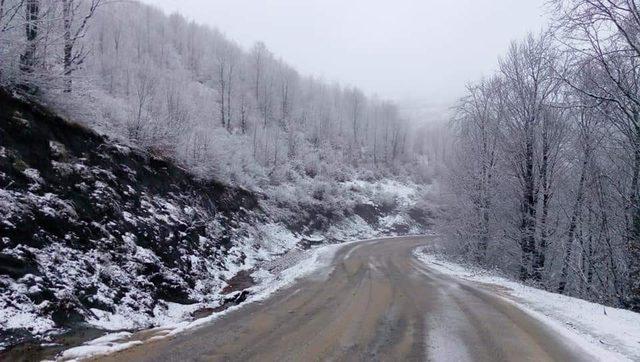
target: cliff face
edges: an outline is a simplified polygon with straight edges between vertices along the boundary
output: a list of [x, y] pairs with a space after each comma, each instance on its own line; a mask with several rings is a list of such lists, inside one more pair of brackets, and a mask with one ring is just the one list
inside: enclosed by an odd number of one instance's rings
[[35, 333], [54, 328], [66, 328], [87, 320], [99, 320], [107, 324], [113, 321], [110, 315], [131, 316], [133, 324], [144, 325], [154, 318], [161, 318], [172, 302], [185, 304], [204, 300], [219, 290], [236, 266], [243, 263], [252, 224], [261, 222], [263, 217], [256, 199], [251, 193], [212, 182], [202, 182], [168, 161], [114, 142], [79, 125], [67, 122], [40, 106], [0, 91], [0, 325], [7, 337]]

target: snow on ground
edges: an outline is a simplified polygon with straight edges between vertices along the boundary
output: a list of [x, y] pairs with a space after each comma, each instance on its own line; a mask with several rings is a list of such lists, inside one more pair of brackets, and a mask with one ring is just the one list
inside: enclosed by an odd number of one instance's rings
[[451, 262], [440, 256], [431, 254], [422, 249], [415, 252], [416, 257], [430, 268], [442, 273], [471, 281], [496, 285], [507, 289], [507, 299], [513, 301], [524, 310], [543, 321], [575, 343], [581, 346], [601, 359], [606, 361], [623, 360], [640, 361], [640, 314], [626, 310], [613, 308], [579, 299], [526, 286], [499, 276], [493, 275], [487, 271], [476, 268], [464, 266]]
[[268, 223], [266, 224], [257, 226], [258, 231], [263, 238], [269, 242], [262, 245], [268, 253], [282, 253], [292, 249], [301, 239], [295, 235], [281, 223]]
[[[292, 284], [297, 280], [313, 273], [314, 278], [326, 278], [332, 271], [331, 262], [339, 249], [354, 242], [326, 245], [305, 251], [291, 252], [292, 256], [279, 259], [279, 261], [271, 264], [271, 272], [263, 268], [251, 275], [258, 280], [257, 285], [249, 289], [252, 293], [245, 303], [231, 307], [221, 312], [192, 321], [174, 322], [170, 320], [165, 324], [150, 330], [151, 337], [147, 336], [145, 340], [136, 339], [135, 335], [129, 332], [119, 332], [106, 335], [88, 342], [80, 346], [69, 349], [63, 352], [59, 359], [63, 361], [75, 361], [112, 353], [149, 341], [165, 338], [195, 328], [202, 326], [215, 320], [226, 314], [241, 308], [247, 303], [258, 302], [264, 300], [277, 291]], [[177, 305], [172, 308], [177, 311], [182, 309]]]
[[117, 337], [102, 341], [92, 341], [82, 346], [70, 349], [63, 352], [61, 359], [67, 361], [71, 361], [85, 359], [94, 356], [109, 354], [129, 348], [142, 343], [141, 341], [118, 342], [117, 338], [121, 338], [123, 336], [113, 336], [109, 335], [108, 337]]
[[[39, 334], [51, 330], [55, 330], [55, 326], [52, 320], [41, 315], [40, 311], [47, 308], [50, 304], [45, 301], [39, 304], [35, 304], [30, 300], [25, 298], [18, 304], [10, 304], [4, 296], [14, 293], [24, 291], [35, 291], [30, 289], [35, 287], [28, 288], [25, 284], [13, 282], [10, 278], [1, 275], [2, 284], [10, 286], [0, 293], [0, 330], [4, 330], [18, 328], [27, 328], [32, 334]], [[26, 274], [19, 282], [31, 279], [39, 278], [30, 274]], [[0, 343], [0, 350], [2, 346]]]
[[388, 195], [395, 198], [399, 205], [404, 207], [415, 204], [420, 194], [420, 188], [425, 187], [410, 183], [402, 183], [398, 181], [389, 179], [384, 179], [384, 180], [372, 182], [363, 180], [355, 180], [344, 182], [343, 185], [363, 192], [369, 196], [362, 199], [366, 203], [370, 203], [371, 195], [378, 196], [378, 197]]
[[335, 224], [331, 225], [326, 234], [338, 240], [349, 240], [372, 237], [378, 232], [374, 228], [358, 215], [353, 215]]

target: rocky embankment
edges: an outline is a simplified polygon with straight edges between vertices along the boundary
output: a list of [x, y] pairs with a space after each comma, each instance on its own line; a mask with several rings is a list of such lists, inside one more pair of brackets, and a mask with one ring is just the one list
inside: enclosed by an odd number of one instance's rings
[[[83, 126], [63, 119], [37, 103], [0, 90], [0, 349], [19, 343], [89, 326], [103, 330], [131, 330], [159, 325], [193, 312], [189, 305], [218, 306], [230, 297], [223, 295], [239, 272], [246, 274], [262, 261], [269, 260], [291, 249], [310, 247], [318, 243], [385, 234], [416, 233], [428, 227], [429, 214], [413, 204], [420, 198], [412, 189], [394, 182], [378, 185], [380, 192], [369, 183], [359, 181], [341, 184], [338, 194], [350, 200], [350, 206], [330, 207], [319, 216], [318, 207], [296, 210], [244, 189], [198, 179], [169, 160], [103, 136]], [[294, 215], [278, 220], [271, 214]], [[322, 198], [315, 198], [316, 205], [328, 204]]]
[[88, 320], [101, 320], [108, 325], [111, 313], [140, 320], [163, 316], [163, 307], [158, 301], [186, 304], [201, 301], [221, 288], [224, 271], [236, 268], [227, 264], [242, 264], [245, 254], [237, 246], [250, 235], [245, 225], [262, 222], [257, 199], [249, 192], [215, 183], [195, 180], [191, 175], [165, 159], [116, 143], [81, 126], [62, 119], [35, 104], [0, 91], [0, 240], [0, 322], [6, 342], [56, 328], [68, 328]]

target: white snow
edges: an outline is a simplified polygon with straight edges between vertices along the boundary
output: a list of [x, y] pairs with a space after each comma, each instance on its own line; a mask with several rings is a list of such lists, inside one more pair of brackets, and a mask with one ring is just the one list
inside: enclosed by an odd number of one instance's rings
[[257, 228], [259, 232], [259, 238], [260, 236], [264, 239], [269, 241], [262, 246], [267, 248], [269, 252], [276, 253], [281, 253], [291, 249], [301, 240], [297, 237], [283, 225], [279, 223], [268, 223], [263, 225], [259, 225]]
[[507, 299], [516, 304], [522, 309], [544, 322], [570, 340], [604, 361], [615, 361], [640, 360], [640, 314], [625, 310], [608, 307], [576, 298], [549, 292], [524, 285], [476, 268], [467, 267], [448, 261], [440, 256], [428, 253], [423, 250], [418, 250], [414, 253], [418, 259], [432, 269], [444, 274], [475, 282], [497, 285], [507, 289]]
[[310, 236], [306, 236], [305, 239], [309, 241], [316, 242], [321, 242], [325, 240], [325, 237], [320, 235], [312, 235]]
[[49, 144], [49, 148], [52, 154], [58, 157], [62, 156], [65, 154], [66, 150], [63, 144], [59, 142], [50, 139]]
[[338, 240], [345, 240], [365, 238], [371, 237], [377, 234], [377, 232], [374, 228], [358, 215], [353, 215], [353, 216], [346, 218], [339, 222], [331, 225], [327, 233]]
[[122, 213], [125, 221], [134, 226], [137, 226], [137, 222], [132, 214], [126, 211], [123, 211]]
[[345, 182], [344, 185], [348, 187], [363, 191], [373, 195], [374, 199], [381, 197], [389, 196], [394, 199], [401, 206], [408, 206], [415, 203], [417, 197], [422, 186], [408, 182], [402, 183], [398, 181], [389, 179], [384, 179], [384, 180], [373, 182], [362, 180], [356, 180]]
[[24, 175], [33, 181], [37, 183], [42, 183], [44, 182], [40, 175], [39, 171], [36, 169], [30, 168], [26, 168], [23, 172]]
[[20, 300], [21, 303], [11, 303], [7, 296], [17, 292], [24, 292], [29, 289], [25, 284], [28, 280], [28, 275], [16, 282], [5, 276], [0, 276], [0, 282], [5, 285], [9, 285], [0, 294], [0, 330], [17, 329], [24, 328], [34, 334], [40, 334], [48, 331], [55, 330], [55, 325], [51, 318], [43, 314], [42, 310], [47, 309], [48, 305], [46, 301], [37, 305], [27, 298]]
[[[161, 313], [168, 316], [167, 323], [148, 331], [154, 332], [143, 341], [134, 339], [136, 336], [128, 332], [112, 333], [85, 343], [84, 345], [67, 350], [62, 353], [60, 359], [66, 361], [79, 360], [120, 351], [145, 342], [169, 337], [188, 330], [202, 326], [215, 320], [226, 314], [244, 307], [246, 304], [264, 300], [277, 291], [291, 285], [297, 280], [304, 277], [325, 278], [332, 272], [332, 261], [337, 251], [344, 246], [357, 242], [357, 241], [347, 243], [327, 245], [301, 252], [304, 256], [297, 262], [276, 275], [270, 273], [262, 269], [252, 275], [259, 280], [259, 284], [249, 289], [252, 293], [245, 303], [231, 307], [221, 312], [192, 321], [175, 322], [176, 318], [182, 317], [195, 310], [198, 305], [185, 306], [173, 303], [166, 303], [170, 311]], [[125, 321], [114, 321], [114, 325], [127, 325]], [[107, 313], [99, 310], [91, 310], [95, 313]], [[104, 320], [104, 314], [97, 319]]]
[[103, 344], [87, 344], [64, 351], [60, 359], [64, 361], [73, 361], [112, 353], [129, 348], [142, 343], [141, 341], [131, 341], [127, 342], [107, 342]]
[[112, 333], [95, 339], [91, 341], [86, 343], [88, 345], [99, 345], [107, 343], [110, 343], [127, 338], [128, 338], [133, 334], [130, 332], [118, 332], [116, 333]]
[[386, 228], [390, 228], [395, 225], [399, 225], [407, 222], [403, 215], [393, 214], [382, 217], [380, 221], [381, 226]]

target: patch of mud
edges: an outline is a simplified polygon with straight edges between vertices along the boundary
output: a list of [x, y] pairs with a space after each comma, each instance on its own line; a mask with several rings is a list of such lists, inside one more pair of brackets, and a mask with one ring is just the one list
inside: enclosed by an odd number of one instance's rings
[[24, 343], [16, 345], [0, 352], [0, 361], [27, 362], [47, 360], [51, 360], [55, 359], [56, 355], [69, 348], [76, 346], [105, 335], [108, 332], [94, 328], [80, 328], [63, 334], [57, 335], [51, 342], [43, 343], [37, 341]]
[[255, 281], [252, 277], [253, 270], [242, 270], [235, 275], [227, 281], [227, 286], [222, 289], [221, 294], [225, 295], [233, 293], [237, 291], [241, 291], [249, 288], [255, 285]]

